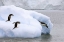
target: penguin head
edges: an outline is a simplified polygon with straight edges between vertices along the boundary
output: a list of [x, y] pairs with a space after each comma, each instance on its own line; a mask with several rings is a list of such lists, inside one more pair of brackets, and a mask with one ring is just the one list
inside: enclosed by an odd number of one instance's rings
[[8, 15], [11, 16], [15, 16], [12, 14]]
[[18, 24], [21, 24], [19, 23], [21, 22], [17, 21]]

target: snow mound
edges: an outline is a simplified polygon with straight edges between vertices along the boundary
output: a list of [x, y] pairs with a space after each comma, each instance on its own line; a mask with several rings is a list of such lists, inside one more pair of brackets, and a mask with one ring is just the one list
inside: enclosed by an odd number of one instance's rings
[[[0, 37], [23, 37], [23, 38], [34, 38], [34, 37], [40, 37], [43, 32], [44, 34], [50, 33], [50, 31], [53, 26], [53, 24], [51, 23], [50, 18], [47, 16], [40, 13], [38, 13], [33, 11], [30, 11], [20, 8], [13, 5], [10, 5], [10, 6], [2, 6], [0, 7]], [[18, 24], [18, 28], [13, 29], [14, 28], [14, 25], [13, 22], [20, 21], [20, 24]], [[8, 19], [8, 16], [9, 14], [13, 14], [14, 16], [11, 17], [11, 21], [6, 22], [7, 19]], [[40, 24], [40, 22], [43, 22], [47, 24], [48, 28], [46, 26], [43, 26]], [[39, 22], [39, 21], [41, 21]]]

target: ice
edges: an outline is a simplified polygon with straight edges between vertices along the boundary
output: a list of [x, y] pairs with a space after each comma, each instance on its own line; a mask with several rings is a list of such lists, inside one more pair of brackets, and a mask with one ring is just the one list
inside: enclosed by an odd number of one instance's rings
[[49, 4], [52, 4], [53, 6], [60, 5], [62, 1], [63, 0], [49, 0]]
[[[2, 6], [0, 7], [0, 37], [22, 37], [22, 38], [34, 38], [34, 37], [40, 37], [43, 32], [44, 34], [50, 33], [50, 31], [53, 26], [52, 23], [51, 23], [50, 18], [47, 16], [40, 13], [38, 13], [33, 11], [30, 11], [20, 8], [13, 5], [10, 5], [10, 6]], [[20, 21], [20, 24], [19, 23], [17, 28], [13, 29], [14, 28], [14, 25], [13, 22]], [[7, 19], [8, 19], [8, 16], [9, 14], [13, 14], [14, 16], [11, 17], [11, 21], [6, 22]], [[43, 22], [47, 24], [48, 28], [46, 26], [43, 26], [40, 24], [40, 22]], [[2, 21], [2, 20], [4, 20]], [[39, 21], [41, 21], [39, 22]]]
[[51, 10], [57, 10], [62, 9], [63, 11], [64, 7], [63, 9], [64, 5], [64, 0], [0, 0], [0, 6], [10, 5], [14, 5], [25, 9], [38, 9]]
[[44, 34], [50, 33], [51, 28], [52, 30], [53, 25], [50, 20], [50, 17], [47, 16], [43, 14], [32, 11], [30, 11], [30, 15], [34, 18], [41, 22], [43, 22], [47, 24], [48, 28], [44, 26], [42, 26], [42, 33], [46, 33]]
[[[0, 37], [2, 37], [3, 36], [3, 37], [23, 37], [23, 38], [28, 38], [29, 37], [29, 38], [38, 37], [41, 35], [41, 28], [30, 25], [27, 25], [27, 24], [20, 24], [20, 25], [18, 25], [18, 28], [15, 29], [13, 29], [14, 25], [11, 22], [0, 21], [0, 34], [1, 36]], [[4, 36], [3, 35], [4, 35]]]

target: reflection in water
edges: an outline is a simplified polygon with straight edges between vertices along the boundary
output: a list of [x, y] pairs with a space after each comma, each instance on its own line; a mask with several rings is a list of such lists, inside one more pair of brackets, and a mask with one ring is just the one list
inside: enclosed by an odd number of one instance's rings
[[20, 42], [18, 41], [23, 42], [50, 42], [52, 37], [50, 34], [45, 34], [47, 35], [43, 34], [40, 38], [1, 38], [0, 41], [2, 40], [7, 41], [11, 41]]
[[44, 34], [39, 38], [28, 39], [29, 42], [50, 42], [52, 38], [53, 37], [49, 34]]
[[53, 37], [49, 34], [45, 34], [41, 36], [41, 40], [43, 41], [50, 42], [52, 38]]

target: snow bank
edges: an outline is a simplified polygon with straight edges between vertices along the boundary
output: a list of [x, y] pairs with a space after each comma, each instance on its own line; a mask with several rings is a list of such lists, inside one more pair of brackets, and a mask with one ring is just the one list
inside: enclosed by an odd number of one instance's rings
[[[29, 38], [40, 37], [41, 35], [41, 33], [48, 34], [46, 33], [50, 33], [50, 29], [51, 29], [53, 25], [52, 24], [49, 17], [44, 15], [43, 14], [32, 11], [28, 11], [21, 8], [17, 7], [13, 5], [9, 6], [1, 6], [0, 9], [0, 37], [18, 37]], [[13, 29], [14, 27], [14, 26], [13, 22], [17, 22], [15, 21], [20, 21], [20, 24], [18, 24], [18, 28]], [[15, 15], [11, 17], [11, 21], [7, 22], [6, 21], [8, 17], [9, 14], [13, 14]], [[48, 25], [48, 29], [46, 26], [41, 26], [40, 22], [39, 21], [46, 23]], [[2, 22], [2, 20], [3, 20], [3, 21]]]
[[47, 16], [43, 14], [35, 12], [36, 11], [30, 11], [30, 15], [34, 18], [41, 22], [43, 22], [47, 24], [48, 28], [44, 26], [42, 26], [42, 33], [46, 33], [44, 34], [50, 33], [50, 31], [53, 26], [53, 25], [50, 20], [50, 17]]

